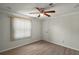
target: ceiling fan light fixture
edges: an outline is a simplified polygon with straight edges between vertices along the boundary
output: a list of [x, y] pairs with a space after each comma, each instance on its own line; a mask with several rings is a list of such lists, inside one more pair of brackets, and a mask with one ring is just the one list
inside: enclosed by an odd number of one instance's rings
[[45, 15], [41, 13], [40, 15], [43, 16]]

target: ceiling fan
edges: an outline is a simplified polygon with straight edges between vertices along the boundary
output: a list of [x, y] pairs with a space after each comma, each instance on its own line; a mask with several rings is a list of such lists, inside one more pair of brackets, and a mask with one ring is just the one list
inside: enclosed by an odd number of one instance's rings
[[[41, 15], [42, 14], [46, 16], [50, 17], [52, 16], [48, 14], [51, 13], [55, 13], [57, 11], [53, 10], [46, 11], [47, 8], [35, 7], [39, 12], [38, 14], [40, 14], [36, 17], [40, 17]], [[50, 2], [49, 7], [53, 7], [53, 3], [51, 3]], [[35, 13], [30, 13], [33, 14]]]

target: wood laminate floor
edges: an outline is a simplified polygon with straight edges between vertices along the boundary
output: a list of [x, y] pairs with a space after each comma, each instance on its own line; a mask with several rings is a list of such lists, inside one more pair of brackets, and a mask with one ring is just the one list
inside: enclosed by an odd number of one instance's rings
[[2, 53], [0, 53], [2, 55], [79, 55], [79, 51], [78, 51], [71, 49], [58, 45], [51, 43], [41, 40], [41, 41], [36, 42], [26, 45], [25, 45], [21, 47], [10, 50]]

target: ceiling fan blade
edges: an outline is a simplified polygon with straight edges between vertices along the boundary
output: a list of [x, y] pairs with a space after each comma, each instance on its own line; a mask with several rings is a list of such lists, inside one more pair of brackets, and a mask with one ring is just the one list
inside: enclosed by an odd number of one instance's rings
[[45, 12], [44, 11], [44, 8], [40, 8], [36, 7], [37, 10], [41, 13]]
[[51, 16], [46, 13], [43, 14], [49, 17]]
[[46, 11], [43, 13], [55, 13], [57, 11], [54, 10], [52, 11]]
[[41, 9], [37, 7], [35, 8], [40, 11]]

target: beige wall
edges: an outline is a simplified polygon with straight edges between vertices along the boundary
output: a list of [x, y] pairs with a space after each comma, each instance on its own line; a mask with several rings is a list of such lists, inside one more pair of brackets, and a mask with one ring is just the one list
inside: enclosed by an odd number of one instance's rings
[[32, 37], [28, 39], [17, 40], [13, 41], [10, 40], [10, 20], [8, 16], [8, 14], [3, 13], [1, 14], [0, 15], [0, 51], [4, 51], [10, 49], [20, 46], [31, 43], [32, 42], [40, 40], [40, 33], [41, 35], [40, 30], [41, 26], [40, 25], [40, 20], [35, 19], [31, 19], [32, 21]]
[[2, 50], [2, 21], [1, 18], [2, 20], [2, 15], [0, 13], [0, 50]]
[[34, 19], [33, 17], [32, 22], [32, 37], [28, 39], [19, 40], [11, 41], [10, 40], [10, 19], [9, 19], [7, 14], [2, 13], [2, 15], [0, 12], [0, 51], [2, 51], [6, 50], [20, 46], [31, 43], [32, 42], [37, 41], [42, 39], [45, 40], [49, 41], [49, 42], [61, 45], [67, 47], [74, 49], [79, 50], [79, 13], [78, 12], [74, 12], [74, 13], [67, 14], [59, 16], [53, 18], [53, 17], [41, 19], [42, 20], [38, 19], [40, 20], [37, 19]]
[[43, 28], [42, 26], [43, 30], [43, 39], [53, 43], [61, 45], [67, 47], [74, 49], [79, 50], [79, 13], [77, 12], [73, 12], [75, 13], [71, 13], [64, 15], [63, 15], [56, 17], [53, 18], [53, 17], [47, 19], [47, 17], [43, 22]]

